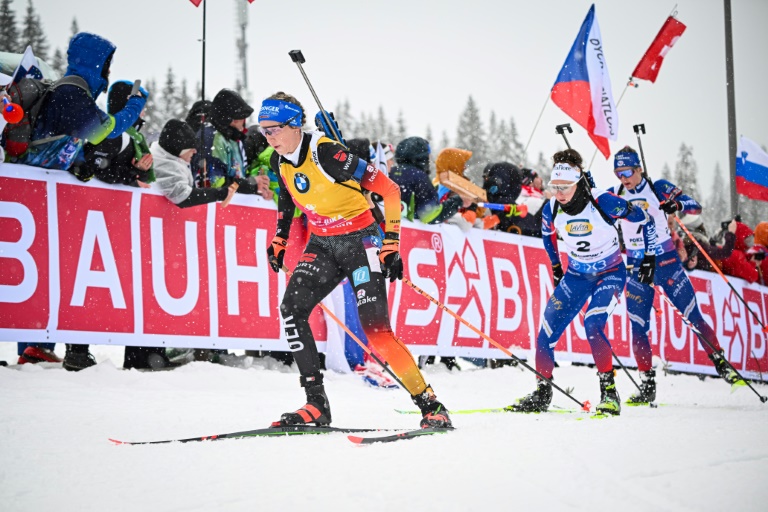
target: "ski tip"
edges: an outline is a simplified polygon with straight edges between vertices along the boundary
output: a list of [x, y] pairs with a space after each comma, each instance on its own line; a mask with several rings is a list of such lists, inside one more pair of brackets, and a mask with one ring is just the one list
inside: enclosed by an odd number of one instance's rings
[[582, 410], [587, 411], [585, 412], [590, 412], [591, 406], [590, 402], [587, 399], [582, 405]]
[[111, 438], [107, 439], [112, 443], [116, 445], [121, 445], [128, 444], [128, 443], [118, 440]]
[[649, 407], [652, 408], [658, 408], [658, 404], [657, 404], [653, 402], [649, 402]]
[[363, 443], [363, 438], [359, 436], [349, 435], [347, 436], [349, 440], [350, 441], [355, 444], [360, 445]]

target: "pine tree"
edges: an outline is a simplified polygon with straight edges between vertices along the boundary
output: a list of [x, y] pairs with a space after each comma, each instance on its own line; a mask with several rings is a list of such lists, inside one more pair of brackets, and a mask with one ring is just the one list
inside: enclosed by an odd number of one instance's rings
[[73, 18], [70, 29], [71, 34], [71, 38], [73, 37], [80, 32], [78, 24], [76, 18], [73, 17]]
[[176, 117], [178, 111], [177, 104], [177, 88], [175, 75], [171, 67], [169, 66], [165, 82], [160, 95], [156, 102], [163, 124], [172, 118]]
[[497, 125], [496, 115], [494, 111], [492, 111], [489, 120], [489, 124], [487, 146], [487, 157], [489, 161], [494, 162], [500, 161], [499, 153], [503, 142], [501, 131]]
[[467, 104], [460, 117], [456, 140], [456, 147], [463, 149], [469, 150], [473, 152], [473, 161], [482, 167], [488, 162], [486, 137], [479, 111], [472, 96], [470, 96]]
[[57, 48], [54, 53], [52, 63], [51, 65], [53, 69], [59, 76], [59, 77], [63, 77], [66, 71], [67, 67], [67, 61], [62, 52], [61, 49]]
[[699, 194], [697, 181], [698, 169], [697, 165], [693, 157], [692, 148], [683, 143], [680, 148], [678, 159], [675, 165], [674, 184], [683, 191], [683, 193], [695, 199], [700, 198]]
[[546, 186], [550, 179], [552, 166], [551, 166], [549, 161], [545, 158], [543, 152], [539, 152], [537, 163], [535, 169], [539, 175], [542, 179], [544, 185]]
[[443, 149], [447, 147], [451, 147], [451, 142], [449, 137], [446, 131], [442, 131], [442, 138], [440, 144], [440, 149]]
[[720, 165], [717, 163], [714, 171], [713, 186], [711, 193], [708, 198], [706, 206], [702, 211], [702, 215], [704, 219], [706, 228], [708, 233], [713, 234], [717, 232], [720, 228], [720, 222], [724, 220], [729, 215], [730, 207], [728, 199], [729, 193], [729, 189], [724, 180]]
[[397, 128], [393, 138], [390, 142], [395, 146], [401, 141], [407, 137], [407, 129], [405, 119], [401, 109], [398, 114], [397, 121]]
[[493, 162], [504, 162], [517, 163], [514, 158], [513, 149], [509, 130], [505, 121], [501, 120], [498, 127], [495, 136], [492, 130], [490, 138], [495, 148], [495, 155], [489, 159]]
[[0, 0], [0, 51], [13, 52], [17, 51], [19, 46], [19, 35], [17, 27], [15, 13], [11, 8], [10, 4], [11, 0]]
[[511, 147], [512, 157], [511, 162], [522, 167], [527, 167], [528, 165], [524, 149], [526, 148], [524, 146], [520, 141], [514, 118], [510, 117], [509, 124], [509, 129], [508, 142]]
[[163, 115], [158, 109], [156, 82], [154, 79], [149, 79], [144, 87], [148, 90], [149, 94], [145, 107], [146, 113], [143, 117], [145, 121], [145, 126], [142, 131], [145, 135], [149, 139], [152, 134], [159, 134], [161, 131], [167, 119], [163, 119]]
[[25, 17], [23, 21], [21, 37], [19, 41], [20, 43], [20, 51], [23, 52], [28, 45], [31, 46], [35, 56], [43, 60], [47, 60], [48, 56], [49, 46], [42, 28], [42, 24], [39, 16], [35, 10], [33, 5], [32, 0], [28, 0], [28, 3]]
[[433, 142], [432, 138], [433, 140], [432, 130], [430, 125], [427, 125], [426, 129], [425, 136], [424, 138], [428, 141], [431, 146]]
[[668, 164], [668, 163], [665, 162], [662, 168], [660, 175], [661, 179], [667, 180], [668, 181], [672, 181], [672, 175], [671, 170]]
[[187, 80], [183, 79], [181, 83], [181, 87], [178, 96], [176, 100], [176, 112], [174, 117], [180, 119], [184, 120], [187, 115], [192, 103], [187, 91]]

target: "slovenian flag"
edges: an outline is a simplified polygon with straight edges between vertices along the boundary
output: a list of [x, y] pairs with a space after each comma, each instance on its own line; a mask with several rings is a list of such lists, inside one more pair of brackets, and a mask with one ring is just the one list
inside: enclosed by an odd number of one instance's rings
[[743, 136], [739, 139], [736, 162], [736, 187], [737, 193], [754, 200], [768, 201], [768, 154], [759, 145]]
[[12, 83], [18, 83], [23, 78], [28, 76], [32, 78], [40, 80], [44, 78], [39, 66], [38, 60], [35, 56], [31, 47], [28, 45], [14, 73]]
[[609, 75], [601, 36], [593, 4], [590, 9], [551, 91], [552, 101], [577, 123], [587, 130], [590, 137], [607, 160], [610, 156], [609, 140], [616, 140], [618, 133], [618, 118], [615, 104], [613, 100]]

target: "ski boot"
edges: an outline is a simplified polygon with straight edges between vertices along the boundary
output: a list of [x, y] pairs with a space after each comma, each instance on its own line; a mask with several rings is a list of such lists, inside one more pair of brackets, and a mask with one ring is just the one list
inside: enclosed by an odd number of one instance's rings
[[418, 406], [421, 411], [423, 416], [420, 422], [420, 428], [426, 428], [432, 427], [441, 428], [453, 428], [451, 420], [449, 416], [449, 412], [445, 406], [437, 400], [432, 388], [428, 385], [426, 389], [421, 394], [412, 396], [413, 402]]
[[552, 386], [550, 382], [542, 379], [538, 379], [537, 387], [535, 391], [528, 395], [517, 400], [517, 403], [506, 407], [505, 410], [512, 412], [546, 412], [551, 402], [553, 394], [552, 390]]
[[600, 380], [601, 396], [600, 402], [596, 407], [596, 414], [615, 415], [619, 415], [621, 410], [620, 399], [614, 379], [614, 373], [612, 369], [611, 371], [603, 373], [599, 372], [597, 374]]
[[640, 392], [629, 397], [626, 404], [635, 405], [644, 405], [653, 402], [656, 398], [655, 370], [644, 371], [639, 372], [640, 376]]
[[70, 371], [79, 371], [97, 364], [93, 356], [89, 351], [89, 345], [67, 344], [65, 356], [62, 365], [65, 370]]
[[322, 373], [317, 375], [308, 377], [300, 376], [301, 386], [305, 388], [307, 399], [307, 403], [303, 406], [294, 412], [282, 414], [279, 421], [272, 422], [271, 427], [280, 427], [313, 424], [317, 426], [329, 426], [331, 422], [331, 412], [328, 399], [324, 390]]
[[747, 385], [731, 366], [727, 364], [724, 354], [724, 350], [720, 349], [721, 350], [713, 352], [707, 355], [713, 363], [719, 376], [731, 385], [733, 390], [737, 387]]
[[57, 356], [52, 350], [35, 346], [28, 346], [19, 357], [18, 364], [48, 362], [57, 363], [62, 362], [62, 359]]

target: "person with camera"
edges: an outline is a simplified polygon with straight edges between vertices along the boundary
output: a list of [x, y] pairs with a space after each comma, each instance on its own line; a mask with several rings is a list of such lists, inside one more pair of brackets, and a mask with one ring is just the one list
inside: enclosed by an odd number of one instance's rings
[[688, 258], [682, 262], [687, 271], [695, 270], [714, 271], [707, 258], [701, 254], [696, 242], [714, 260], [722, 260], [728, 258], [733, 251], [736, 237], [737, 220], [721, 222], [723, 246], [719, 246], [714, 243], [714, 238], [711, 242], [703, 231], [703, 221], [699, 215], [684, 215], [681, 220], [695, 238], [695, 242], [686, 234], [682, 240]]
[[[715, 332], [703, 318], [698, 307], [694, 290], [683, 268], [668, 227], [666, 215], [677, 212], [699, 214], [702, 208], [694, 199], [683, 194], [681, 190], [667, 180], [661, 180], [651, 183], [646, 177], [641, 166], [638, 153], [628, 145], [615, 154], [614, 173], [622, 184], [614, 191], [617, 195], [644, 209], [656, 221], [658, 242], [652, 264], [655, 268], [655, 278], [649, 282], [644, 282], [640, 276], [641, 266], [649, 259], [638, 226], [622, 221], [621, 229], [627, 256], [627, 265], [630, 270], [626, 285], [627, 311], [632, 325], [632, 345], [641, 380], [640, 393], [630, 396], [628, 404], [644, 404], [652, 402], [656, 399], [655, 371], [652, 367], [652, 350], [649, 340], [650, 318], [655, 292], [655, 285], [659, 285], [674, 305], [698, 330], [701, 343], [720, 376], [733, 386], [741, 379], [727, 363], [722, 349], [717, 341]], [[709, 343], [701, 341], [702, 335]], [[613, 186], [608, 192], [614, 192]]]
[[756, 283], [759, 277], [757, 268], [755, 264], [748, 256], [748, 251], [753, 247], [754, 241], [754, 233], [748, 226], [740, 221], [740, 217], [736, 217], [736, 224], [734, 249], [730, 256], [720, 261], [722, 271], [727, 275], [743, 279], [750, 283]]

